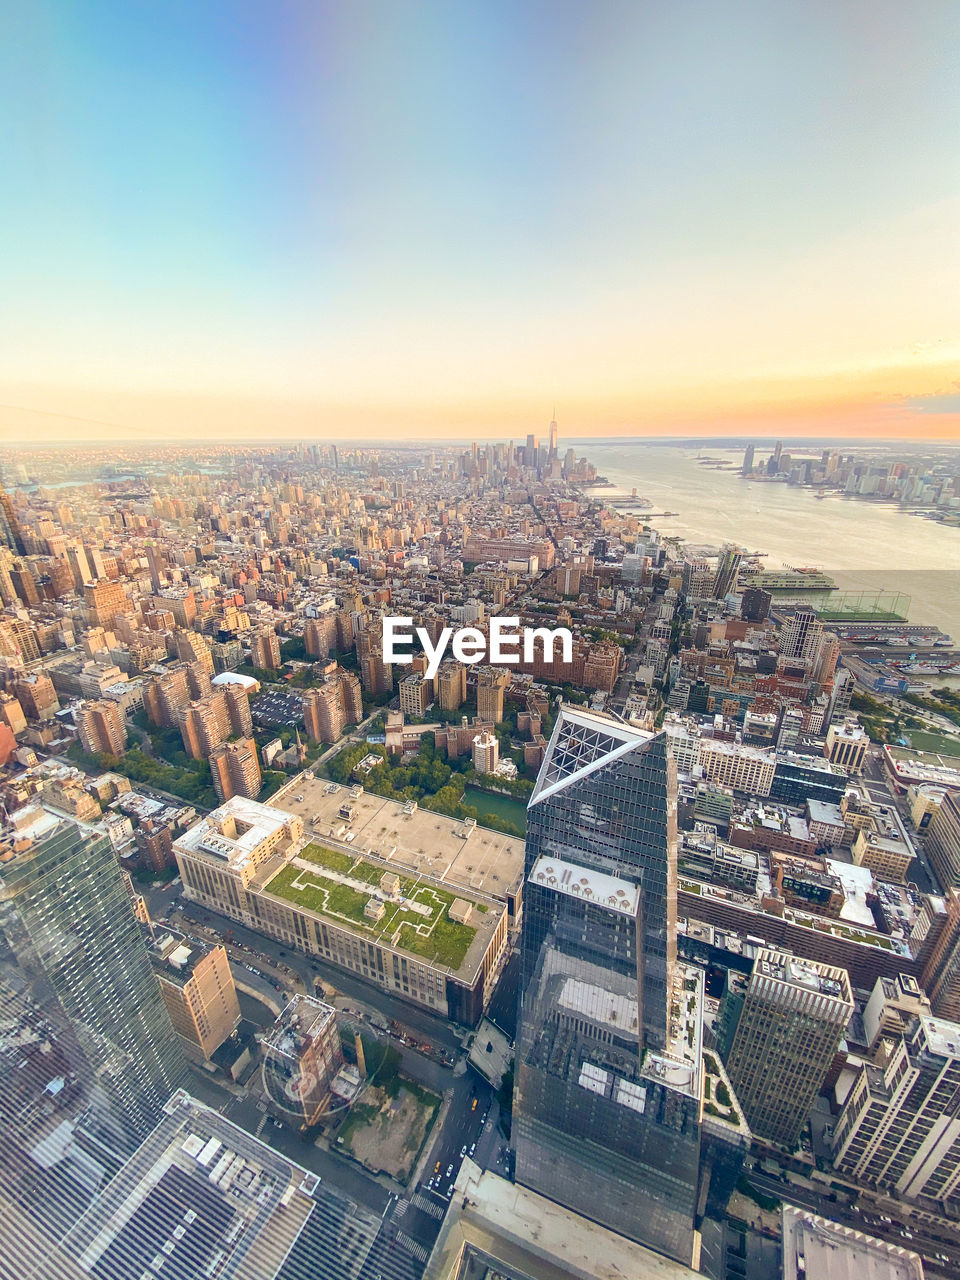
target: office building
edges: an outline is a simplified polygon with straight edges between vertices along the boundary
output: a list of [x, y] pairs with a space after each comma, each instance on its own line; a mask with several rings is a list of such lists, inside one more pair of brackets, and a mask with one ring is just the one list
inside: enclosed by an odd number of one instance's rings
[[735, 593], [737, 588], [737, 578], [743, 552], [742, 548], [730, 545], [724, 547], [720, 554], [713, 589], [714, 598], [722, 601], [728, 594]]
[[859, 774], [862, 770], [863, 762], [871, 739], [858, 723], [849, 721], [842, 724], [831, 724], [828, 729], [824, 747], [824, 754], [831, 762], [843, 768], [849, 774]]
[[285, 1006], [274, 1025], [261, 1040], [264, 1089], [274, 1112], [299, 1128], [307, 1128], [317, 1123], [331, 1103], [331, 1084], [344, 1063], [336, 1010], [333, 1006], [306, 995], [296, 995]]
[[102, 752], [118, 756], [122, 755], [126, 748], [127, 733], [123, 714], [119, 705], [114, 701], [100, 700], [86, 703], [77, 714], [76, 720], [79, 738], [84, 750], [90, 753], [98, 753]]
[[726, 1085], [724, 1109], [712, 1104], [708, 1130], [700, 1121], [707, 1068], [702, 1051], [702, 972], [676, 961], [676, 772], [664, 734], [645, 734], [612, 719], [562, 706], [529, 806], [513, 1127], [517, 1182], [688, 1266], [698, 1251], [698, 1214], [721, 1210], [739, 1173], [750, 1134]]
[[[466, 1025], [475, 1025], [486, 1007], [505, 952], [508, 922], [520, 918], [523, 846], [519, 840], [409, 805], [301, 775], [296, 796], [286, 793], [277, 808], [234, 797], [175, 840], [174, 849], [187, 897], [281, 943], [344, 969], [411, 1002]], [[324, 870], [328, 851], [349, 862], [334, 882]], [[310, 839], [304, 840], [304, 821], [309, 823]], [[407, 896], [417, 907], [403, 906]]]
[[755, 446], [751, 443], [745, 446], [743, 461], [741, 467], [741, 474], [748, 475], [752, 473], [754, 465]]
[[17, 810], [12, 828], [8, 830], [0, 864], [0, 981], [7, 990], [25, 990], [55, 1025], [61, 1025], [85, 1055], [76, 1068], [95, 1078], [123, 1123], [128, 1142], [139, 1142], [160, 1118], [162, 1106], [185, 1079], [186, 1062], [155, 980], [124, 879], [108, 839], [86, 834], [75, 825], [34, 807]]
[[[111, 1181], [99, 1190], [86, 1212], [48, 1249], [35, 1274], [20, 1280], [75, 1280], [140, 1280], [144, 1277], [172, 1280], [303, 1280], [372, 1280], [375, 1276], [419, 1280], [423, 1265], [381, 1231], [381, 1218], [330, 1187], [328, 1183], [181, 1090], [172, 1099], [157, 1127]], [[31, 1261], [40, 1251], [30, 1250]]]
[[236, 1030], [241, 1018], [236, 989], [227, 954], [223, 945], [208, 946], [190, 939], [168, 926], [143, 926], [143, 935], [160, 992], [174, 1029], [182, 1041], [188, 1056], [196, 1060], [209, 1060], [220, 1046]]
[[504, 698], [511, 679], [509, 670], [499, 667], [484, 667], [479, 670], [477, 678], [477, 712], [480, 719], [498, 724], [504, 720]]
[[928, 993], [933, 1012], [937, 1017], [960, 1023], [960, 895], [952, 885], [942, 898], [927, 899], [935, 913], [935, 927], [929, 930], [929, 941], [923, 952], [924, 965], [921, 980], [924, 990]]
[[930, 821], [925, 842], [926, 853], [941, 885], [946, 889], [960, 884], [960, 798], [955, 792], [947, 792]]
[[0, 541], [10, 550], [22, 555], [25, 551], [20, 523], [11, 496], [0, 486]]
[[849, 978], [845, 970], [765, 949], [758, 950], [726, 1066], [754, 1135], [790, 1148], [797, 1142], [817, 1093], [822, 1087], [854, 1008]]
[[13, 691], [19, 702], [25, 716], [30, 720], [43, 721], [54, 719], [61, 706], [52, 680], [43, 672], [34, 672], [20, 676], [16, 681]]
[[862, 1065], [835, 1126], [833, 1147], [835, 1167], [844, 1175], [905, 1199], [923, 1198], [939, 1203], [951, 1217], [960, 1209], [960, 1124], [956, 1116], [957, 1098], [960, 1094], [960, 1025], [924, 1014], [912, 1020], [903, 1036], [888, 1043], [883, 1065]]
[[815, 612], [807, 606], [801, 606], [796, 608], [781, 629], [779, 649], [782, 656], [790, 658], [808, 658], [812, 656], [819, 642], [822, 627]]
[[35, 578], [27, 565], [21, 561], [16, 561], [10, 570], [9, 575], [11, 585], [16, 596], [23, 604], [31, 608], [38, 606], [40, 598]]
[[211, 775], [214, 790], [220, 802], [224, 803], [235, 796], [253, 799], [259, 794], [262, 782], [256, 743], [251, 736], [220, 745], [209, 756]]
[[116, 618], [127, 612], [130, 607], [129, 601], [120, 582], [102, 578], [98, 578], [93, 581], [85, 584], [83, 588], [84, 601], [89, 620], [94, 624], [106, 627], [113, 623]]

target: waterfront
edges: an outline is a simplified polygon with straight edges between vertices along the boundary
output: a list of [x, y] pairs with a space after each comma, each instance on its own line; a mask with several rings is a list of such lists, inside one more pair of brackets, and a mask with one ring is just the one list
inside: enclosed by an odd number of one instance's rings
[[526, 806], [524, 802], [511, 796], [487, 791], [472, 785], [467, 785], [463, 799], [465, 804], [476, 807], [480, 816], [481, 825], [485, 815], [493, 814], [516, 824], [521, 831], [526, 832]]
[[910, 595], [910, 621], [935, 624], [960, 642], [960, 530], [910, 515], [896, 505], [866, 501], [830, 494], [819, 500], [812, 489], [744, 480], [736, 471], [698, 465], [697, 454], [740, 463], [743, 450], [622, 443], [589, 443], [589, 458], [614, 486], [593, 491], [602, 501], [636, 493], [653, 503], [652, 512], [677, 511], [677, 517], [651, 519], [650, 523], [666, 536], [676, 536], [698, 546], [717, 546], [726, 540], [766, 554], [768, 567], [812, 565], [824, 568], [844, 590], [892, 590]]

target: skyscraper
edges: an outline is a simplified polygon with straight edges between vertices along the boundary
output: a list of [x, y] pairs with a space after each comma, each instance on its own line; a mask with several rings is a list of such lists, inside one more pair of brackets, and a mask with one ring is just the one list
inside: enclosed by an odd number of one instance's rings
[[755, 446], [750, 442], [745, 448], [741, 472], [744, 475], [752, 474], [754, 463]]
[[900, 1197], [925, 1197], [947, 1205], [952, 1216], [960, 1204], [960, 1128], [955, 1114], [960, 1087], [960, 1025], [923, 1014], [911, 1021], [902, 1036], [888, 1042], [882, 1066], [861, 1065], [834, 1130], [834, 1163], [844, 1175], [887, 1190]]
[[647, 735], [608, 717], [562, 707], [528, 809], [514, 1124], [517, 1181], [607, 1226], [688, 1264], [696, 1252], [697, 1219], [704, 1206], [723, 1205], [741, 1166], [748, 1129], [719, 1112], [701, 1161], [704, 1060], [702, 1054], [702, 973], [676, 962], [676, 771], [665, 734]]
[[759, 1136], [789, 1147], [798, 1140], [811, 1106], [822, 1085], [854, 1008], [847, 970], [761, 948], [757, 954], [726, 1066], [752, 1130]]
[[718, 600], [723, 600], [727, 594], [736, 591], [738, 573], [742, 557], [742, 549], [733, 545], [726, 545], [719, 556], [716, 576], [714, 581], [713, 596]]
[[83, 1056], [73, 1065], [79, 1076], [94, 1079], [109, 1101], [123, 1138], [133, 1147], [159, 1121], [162, 1105], [185, 1080], [186, 1062], [154, 978], [133, 905], [108, 839], [85, 834], [79, 827], [37, 808], [18, 810], [0, 870], [0, 996], [26, 996]]

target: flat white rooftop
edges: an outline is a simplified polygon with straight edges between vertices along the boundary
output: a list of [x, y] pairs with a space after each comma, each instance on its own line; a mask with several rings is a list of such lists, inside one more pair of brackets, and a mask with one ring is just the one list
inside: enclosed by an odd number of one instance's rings
[[920, 1257], [908, 1249], [879, 1240], [854, 1229], [786, 1204], [782, 1207], [783, 1247], [783, 1280], [874, 1280], [923, 1280], [923, 1269]]
[[553, 857], [539, 856], [528, 877], [529, 882], [543, 885], [557, 892], [572, 897], [594, 902], [606, 909], [630, 916], [636, 916], [638, 900], [638, 887], [631, 882]]

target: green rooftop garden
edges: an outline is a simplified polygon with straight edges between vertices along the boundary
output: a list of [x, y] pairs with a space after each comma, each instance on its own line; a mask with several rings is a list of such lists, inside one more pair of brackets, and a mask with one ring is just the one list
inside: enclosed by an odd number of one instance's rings
[[364, 913], [372, 893], [366, 886], [378, 885], [386, 870], [362, 858], [310, 844], [299, 856], [350, 879], [350, 885], [290, 863], [279, 871], [266, 886], [267, 892], [340, 923], [345, 923], [359, 933], [456, 970], [461, 965], [477, 930], [473, 927], [450, 920], [448, 913], [456, 895], [406, 876], [399, 876], [401, 896], [425, 910], [417, 910], [405, 903], [384, 902], [385, 913], [379, 921], [372, 921]]

